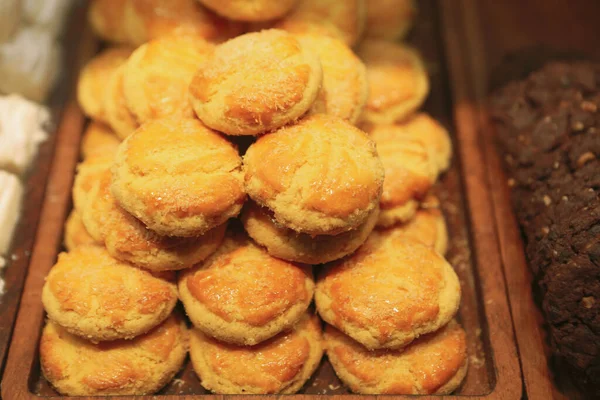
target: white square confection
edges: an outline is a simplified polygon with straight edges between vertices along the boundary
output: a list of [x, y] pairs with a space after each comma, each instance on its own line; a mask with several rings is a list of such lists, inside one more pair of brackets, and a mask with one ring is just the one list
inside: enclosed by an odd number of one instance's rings
[[63, 31], [66, 21], [66, 19], [72, 4], [72, 0], [23, 0], [23, 16], [25, 21], [30, 25], [34, 25], [47, 31], [52, 37], [56, 38]]
[[27, 100], [17, 95], [0, 96], [0, 169], [7, 170], [21, 175], [29, 166], [37, 151], [39, 144], [48, 137], [43, 127], [50, 121], [50, 113], [45, 107]]
[[0, 43], [7, 41], [15, 32], [21, 20], [21, 11], [22, 9], [21, 0], [0, 0]]
[[19, 179], [14, 175], [4, 171], [0, 171], [0, 227], [0, 255], [6, 254], [12, 241], [13, 234], [20, 215], [21, 206], [21, 202], [23, 194], [23, 188]]

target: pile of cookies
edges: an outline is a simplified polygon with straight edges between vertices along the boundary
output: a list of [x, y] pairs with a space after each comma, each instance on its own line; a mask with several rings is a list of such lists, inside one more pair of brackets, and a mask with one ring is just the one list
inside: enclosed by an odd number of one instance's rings
[[[92, 1], [89, 20], [100, 37], [120, 45], [106, 48], [83, 68], [77, 89], [80, 105], [91, 121], [82, 141], [82, 158], [73, 187], [73, 209], [65, 228], [65, 248], [47, 277], [42, 297], [48, 316], [40, 347], [43, 375], [63, 395], [153, 394], [162, 388], [182, 368], [187, 352], [203, 387], [215, 393], [297, 393], [317, 369], [325, 351], [340, 379], [356, 393], [448, 393], [457, 388], [467, 372], [465, 333], [454, 319], [461, 299], [457, 275], [443, 257], [448, 235], [438, 201], [429, 191], [451, 160], [451, 145], [446, 130], [428, 115], [415, 113], [428, 94], [428, 79], [419, 53], [405, 45], [390, 42], [406, 33], [415, 12], [412, 1], [264, 0], [260, 1], [164, 0]], [[193, 328], [188, 330], [182, 316], [174, 308], [180, 299]]]

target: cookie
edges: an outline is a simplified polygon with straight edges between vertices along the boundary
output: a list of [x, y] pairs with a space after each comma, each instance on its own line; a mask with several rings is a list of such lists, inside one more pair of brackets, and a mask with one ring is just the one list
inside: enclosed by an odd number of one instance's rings
[[438, 174], [438, 166], [434, 159], [432, 151], [419, 136], [407, 131], [404, 127], [397, 125], [376, 125], [368, 132], [377, 145], [377, 150], [385, 169], [385, 180], [383, 186], [383, 191], [380, 202], [381, 211], [378, 223], [379, 227], [389, 227], [401, 223], [405, 223], [414, 217], [419, 205], [436, 181]]
[[252, 202], [248, 202], [242, 212], [241, 219], [249, 236], [260, 245], [266, 248], [269, 254], [275, 257], [290, 261], [312, 264], [320, 264], [336, 260], [352, 253], [365, 241], [377, 222], [379, 210], [375, 209], [365, 222], [356, 229], [336, 235], [321, 235], [313, 236], [296, 232], [281, 225], [274, 221], [272, 214], [268, 209], [259, 206]]
[[304, 34], [308, 33], [326, 35], [339, 39], [351, 47], [358, 43], [362, 36], [364, 31], [366, 19], [366, 0], [347, 0], [343, 1], [335, 0], [300, 0], [297, 6], [283, 18], [274, 25], [275, 28], [282, 29], [295, 34]]
[[319, 92], [322, 81], [322, 69], [318, 56], [300, 44], [294, 36], [281, 30], [266, 30], [242, 35], [217, 47], [213, 54], [194, 77], [190, 86], [191, 102], [197, 115], [207, 126], [230, 135], [257, 135], [280, 127], [298, 119], [312, 106]]
[[190, 341], [190, 354], [193, 366], [203, 386], [214, 393], [223, 394], [294, 394], [301, 388], [314, 372], [318, 366], [323, 354], [321, 324], [317, 317], [306, 314], [293, 328], [257, 345], [245, 347], [220, 342], [207, 336], [197, 329], [191, 330]]
[[88, 21], [93, 30], [96, 35], [105, 40], [110, 42], [123, 44], [128, 43], [132, 44], [127, 31], [127, 27], [125, 21], [125, 9], [129, 0], [91, 0], [88, 10]]
[[[177, 301], [177, 286], [169, 280], [154, 276], [150, 273], [114, 259], [103, 248], [96, 246], [81, 246], [68, 253], [59, 254], [58, 260], [49, 273], [42, 292], [42, 301], [49, 318], [73, 334], [94, 342], [121, 339], [129, 339], [149, 331], [166, 319], [173, 309]], [[174, 276], [165, 274], [164, 277], [169, 279]]]
[[450, 165], [452, 154], [452, 143], [448, 132], [444, 126], [426, 113], [418, 113], [405, 121], [396, 125], [400, 126], [406, 133], [418, 138], [429, 148], [433, 158], [438, 167], [440, 173], [446, 171]]
[[169, 236], [161, 236], [146, 228], [141, 222], [118, 206], [110, 190], [112, 174], [107, 169], [91, 190], [83, 215], [84, 223], [94, 235], [98, 241], [104, 243], [109, 254], [118, 259], [152, 271], [178, 270], [190, 267], [204, 260], [218, 248], [224, 236], [227, 223], [212, 229], [202, 236], [181, 238]]
[[401, 349], [422, 335], [436, 331], [450, 321], [458, 311], [461, 295], [461, 290], [458, 278], [451, 265], [437, 252], [416, 240], [374, 231], [363, 245], [353, 255], [325, 266], [318, 276], [315, 298], [317, 309], [323, 320], [339, 329], [369, 349]]
[[415, 0], [367, 0], [367, 15], [365, 33], [365, 37], [369, 39], [381, 39], [391, 41], [395, 41], [405, 37], [412, 26], [417, 14], [417, 5]]
[[368, 94], [368, 86], [366, 76], [366, 68], [362, 62], [345, 43], [338, 39], [316, 34], [297, 35], [301, 44], [318, 55], [321, 61], [323, 72], [322, 92], [317, 101], [325, 104], [313, 105], [309, 113], [322, 112], [348, 121], [353, 124], [357, 123], [365, 107]]
[[108, 122], [105, 110], [105, 98], [107, 91], [106, 83], [118, 67], [124, 63], [131, 54], [133, 49], [125, 46], [120, 47], [110, 47], [102, 51], [88, 62], [83, 68], [78, 79], [77, 90], [77, 97], [79, 104], [86, 116], [96, 121], [106, 123]]
[[419, 53], [407, 45], [384, 41], [370, 39], [362, 42], [357, 51], [358, 55], [366, 65], [369, 88], [369, 94], [363, 118], [367, 122], [380, 124], [391, 123], [407, 118], [423, 104], [429, 92], [429, 80], [424, 63]]
[[281, 17], [291, 10], [298, 2], [298, 0], [254, 0], [250, 1], [244, 0], [199, 0], [203, 5], [220, 15], [231, 20], [248, 21], [252, 22], [273, 20]]
[[64, 233], [64, 245], [67, 251], [71, 251], [80, 246], [92, 245], [96, 245], [98, 244], [89, 234], [85, 228], [77, 211], [72, 210], [65, 224]]
[[139, 126], [139, 124], [135, 117], [127, 106], [123, 88], [124, 66], [123, 64], [114, 73], [107, 83], [107, 91], [105, 99], [105, 110], [108, 123], [118, 137], [122, 140], [132, 134]]
[[383, 185], [384, 171], [373, 141], [363, 132], [345, 121], [323, 114], [317, 114], [304, 119], [297, 124], [262, 136], [248, 149], [244, 157], [245, 187], [249, 196], [259, 204], [272, 210], [275, 218], [280, 224], [296, 231], [313, 235], [336, 234], [356, 229], [365, 222], [377, 206]]
[[245, 200], [241, 167], [241, 159], [235, 147], [223, 137], [194, 119], [174, 118], [149, 121], [124, 141], [118, 150], [113, 168], [113, 178], [112, 191], [120, 206], [140, 220], [150, 229], [161, 235], [185, 237], [200, 236], [238, 214]]
[[326, 327], [324, 341], [327, 355], [337, 375], [354, 393], [365, 394], [408, 395], [436, 394], [441, 395], [449, 394], [459, 387], [466, 375], [468, 366], [466, 335], [461, 326], [454, 320], [436, 332], [419, 338], [402, 351], [386, 350], [370, 351], [338, 330], [330, 326]]
[[184, 321], [171, 315], [166, 321], [149, 332], [130, 340], [119, 340], [94, 344], [71, 334], [54, 322], [48, 321], [42, 332], [40, 347], [40, 360], [42, 372], [47, 381], [62, 395], [73, 396], [145, 395], [154, 394], [171, 381], [176, 374], [182, 367], [186, 357], [188, 346], [188, 333]]
[[219, 340], [240, 345], [254, 345], [270, 338], [282, 331], [291, 327], [302, 317], [312, 300], [314, 285], [311, 268], [305, 265], [295, 264], [274, 258], [241, 234], [229, 233], [218, 250], [204, 262], [190, 269], [183, 271], [179, 278], [180, 297], [191, 320], [198, 329]]
[[106, 125], [92, 121], [85, 130], [81, 140], [81, 153], [83, 159], [96, 155], [114, 155], [121, 141], [112, 129]]
[[77, 169], [72, 189], [73, 205], [75, 210], [81, 215], [83, 211], [94, 182], [97, 181], [104, 171], [112, 165], [114, 156], [107, 154], [103, 154], [101, 155], [95, 155], [87, 158], [82, 162], [77, 165]]
[[194, 114], [189, 99], [188, 88], [193, 77], [201, 64], [206, 61], [214, 49], [214, 45], [199, 37], [188, 35], [178, 35], [165, 37], [153, 40], [136, 49], [126, 63], [124, 68], [123, 83], [123, 89], [127, 107], [141, 124], [149, 120], [173, 116], [192, 118]]

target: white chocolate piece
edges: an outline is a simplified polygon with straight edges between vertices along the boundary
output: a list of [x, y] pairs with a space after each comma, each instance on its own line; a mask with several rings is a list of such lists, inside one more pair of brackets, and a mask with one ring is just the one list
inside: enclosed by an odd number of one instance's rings
[[72, 4], [72, 0], [23, 0], [23, 18], [29, 25], [33, 25], [44, 30], [54, 38], [60, 35], [64, 28], [67, 17]]
[[4, 171], [0, 171], [0, 225], [3, 229], [0, 229], [0, 255], [6, 254], [11, 244], [15, 228], [19, 219], [21, 205], [21, 201], [23, 194], [23, 188], [18, 178], [14, 175]]

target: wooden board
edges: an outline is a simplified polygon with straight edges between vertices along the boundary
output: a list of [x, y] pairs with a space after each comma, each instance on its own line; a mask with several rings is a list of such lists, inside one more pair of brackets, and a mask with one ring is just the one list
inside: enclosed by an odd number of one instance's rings
[[[483, 151], [475, 139], [475, 132], [461, 131], [454, 138], [456, 153], [451, 170], [445, 175], [436, 189], [442, 201], [451, 239], [447, 257], [459, 275], [463, 294], [459, 317], [467, 333], [470, 365], [466, 380], [455, 394], [443, 398], [498, 399], [520, 399], [522, 395], [522, 382], [500, 257], [490, 192], [484, 170], [477, 168], [484, 156]], [[42, 212], [42, 217], [32, 260], [31, 272], [27, 280], [6, 369], [2, 383], [2, 394], [4, 398], [34, 399], [38, 396], [53, 397], [57, 395], [39, 373], [38, 343], [44, 317], [40, 296], [45, 276], [53, 264], [59, 251], [64, 221], [70, 208], [70, 192], [77, 155], [77, 148], [84, 124], [84, 119], [72, 99], [63, 120], [58, 138], [58, 148], [51, 173], [47, 199]], [[431, 76], [432, 92], [424, 109], [444, 123], [454, 133], [447, 73], [435, 0], [421, 1], [421, 15], [410, 40], [424, 53]], [[328, 361], [324, 359], [314, 376], [294, 399], [314, 398], [318, 395], [348, 395], [348, 391], [336, 377]], [[159, 393], [158, 398], [179, 399], [194, 394], [206, 394], [188, 363], [176, 381]], [[82, 41], [83, 55], [95, 45], [88, 31]], [[234, 396], [211, 396], [221, 399]]]
[[461, 0], [450, 2], [441, 2], [447, 53], [451, 55], [450, 67], [458, 131], [471, 130], [478, 132], [485, 159], [481, 166], [486, 170], [488, 184], [491, 188], [495, 219], [502, 256], [526, 393], [530, 399], [575, 399], [581, 396], [573, 387], [565, 371], [555, 367], [548, 347], [543, 318], [532, 293], [534, 286], [531, 273], [526, 261], [520, 231], [512, 210], [508, 185], [495, 144], [494, 131], [491, 125], [485, 102], [490, 91], [514, 79], [522, 79], [549, 60], [582, 58], [600, 59], [600, 49], [592, 38], [598, 37], [597, 18], [600, 13], [600, 2], [584, 0], [575, 2], [536, 0], [483, 0]]
[[[0, 374], [3, 369], [6, 356], [26, 276], [28, 271], [42, 204], [44, 198], [48, 176], [57, 141], [54, 127], [49, 127], [50, 134], [48, 140], [41, 144], [36, 158], [24, 178], [24, 193], [22, 207], [22, 216], [18, 223], [7, 258], [7, 265], [1, 273], [5, 281], [5, 291], [0, 296], [0, 366]], [[68, 82], [72, 80], [70, 67], [73, 63], [73, 57], [77, 52], [77, 42], [67, 38], [76, 36], [76, 31], [81, 28], [81, 24], [72, 24], [70, 30], [66, 32], [63, 44], [65, 57], [63, 59], [65, 67], [57, 81], [56, 89], [51, 94], [47, 102], [53, 121], [60, 121], [68, 95]], [[75, 8], [72, 18], [76, 19], [81, 10]]]

